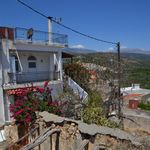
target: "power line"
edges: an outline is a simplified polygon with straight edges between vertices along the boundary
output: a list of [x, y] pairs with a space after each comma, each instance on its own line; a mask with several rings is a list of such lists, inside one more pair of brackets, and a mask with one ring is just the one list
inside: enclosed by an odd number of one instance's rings
[[104, 40], [100, 39], [97, 38], [83, 33], [73, 29], [67, 26], [56, 21], [52, 19], [52, 21], [63, 27], [72, 31], [76, 33], [89, 38], [94, 40], [106, 43], [111, 44], [117, 44], [117, 43]]
[[17, 1], [31, 10], [35, 12], [45, 18], [48, 18], [46, 15], [36, 10], [25, 3], [19, 0], [17, 0]]
[[108, 41], [101, 39], [99, 39], [95, 37], [91, 36], [81, 32], [71, 28], [72, 27], [69, 27], [61, 23], [60, 23], [53, 19], [54, 18], [50, 16], [46, 16], [46, 15], [38, 11], [32, 7], [25, 3], [19, 0], [17, 0], [17, 1], [31, 10], [35, 12], [45, 18], [50, 19], [52, 19], [50, 20], [57, 24], [69, 30], [70, 30], [75, 33], [79, 34], [83, 36], [97, 41], [106, 43], [110, 44], [114, 44], [117, 45], [117, 43], [115, 42]]

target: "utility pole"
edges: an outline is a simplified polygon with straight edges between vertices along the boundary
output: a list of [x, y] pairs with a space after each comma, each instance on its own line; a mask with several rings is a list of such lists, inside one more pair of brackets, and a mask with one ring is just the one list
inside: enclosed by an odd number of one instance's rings
[[121, 112], [122, 114], [121, 109], [121, 93], [120, 89], [121, 85], [120, 86], [121, 82], [120, 79], [121, 81], [121, 70], [120, 57], [120, 42], [118, 42], [117, 45], [118, 59], [118, 115], [120, 120], [121, 118]]

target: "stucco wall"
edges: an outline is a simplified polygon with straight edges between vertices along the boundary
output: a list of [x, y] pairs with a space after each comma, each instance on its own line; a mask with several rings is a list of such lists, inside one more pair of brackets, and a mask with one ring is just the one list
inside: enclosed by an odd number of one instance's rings
[[33, 56], [37, 59], [36, 63], [37, 67], [36, 65], [36, 71], [49, 71], [50, 66], [50, 62], [49, 61], [50, 55], [52, 55], [52, 53], [47, 53], [37, 52], [39, 53], [33, 52], [19, 52], [19, 55], [23, 69], [23, 72], [27, 72], [29, 71], [28, 64], [28, 58], [29, 56]]

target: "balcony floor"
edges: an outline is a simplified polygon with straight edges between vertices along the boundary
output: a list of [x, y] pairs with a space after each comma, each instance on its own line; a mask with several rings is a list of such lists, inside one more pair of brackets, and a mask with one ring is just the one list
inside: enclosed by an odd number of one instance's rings
[[[4, 90], [7, 90], [19, 88], [29, 87], [36, 86], [43, 86], [45, 82], [46, 81], [41, 81], [37, 82], [34, 82], [30, 83], [32, 82], [28, 83], [20, 83], [22, 84], [12, 83], [4, 84], [3, 87]], [[54, 81], [49, 81], [49, 85], [54, 84], [60, 84], [63, 82], [60, 80], [52, 80]]]

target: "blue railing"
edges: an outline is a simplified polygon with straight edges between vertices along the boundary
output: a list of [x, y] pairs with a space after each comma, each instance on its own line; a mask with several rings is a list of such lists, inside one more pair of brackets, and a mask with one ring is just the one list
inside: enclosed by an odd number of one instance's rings
[[64, 34], [52, 33], [50, 33], [42, 31], [34, 30], [33, 28], [32, 33], [32, 34], [31, 38], [28, 38], [28, 33], [29, 29], [22, 28], [16, 27], [18, 28], [15, 28], [14, 36], [15, 40], [18, 40], [26, 42], [26, 41], [29, 42], [33, 42], [33, 43], [37, 42], [47, 44], [55, 44], [67, 46], [68, 44], [68, 36]]

